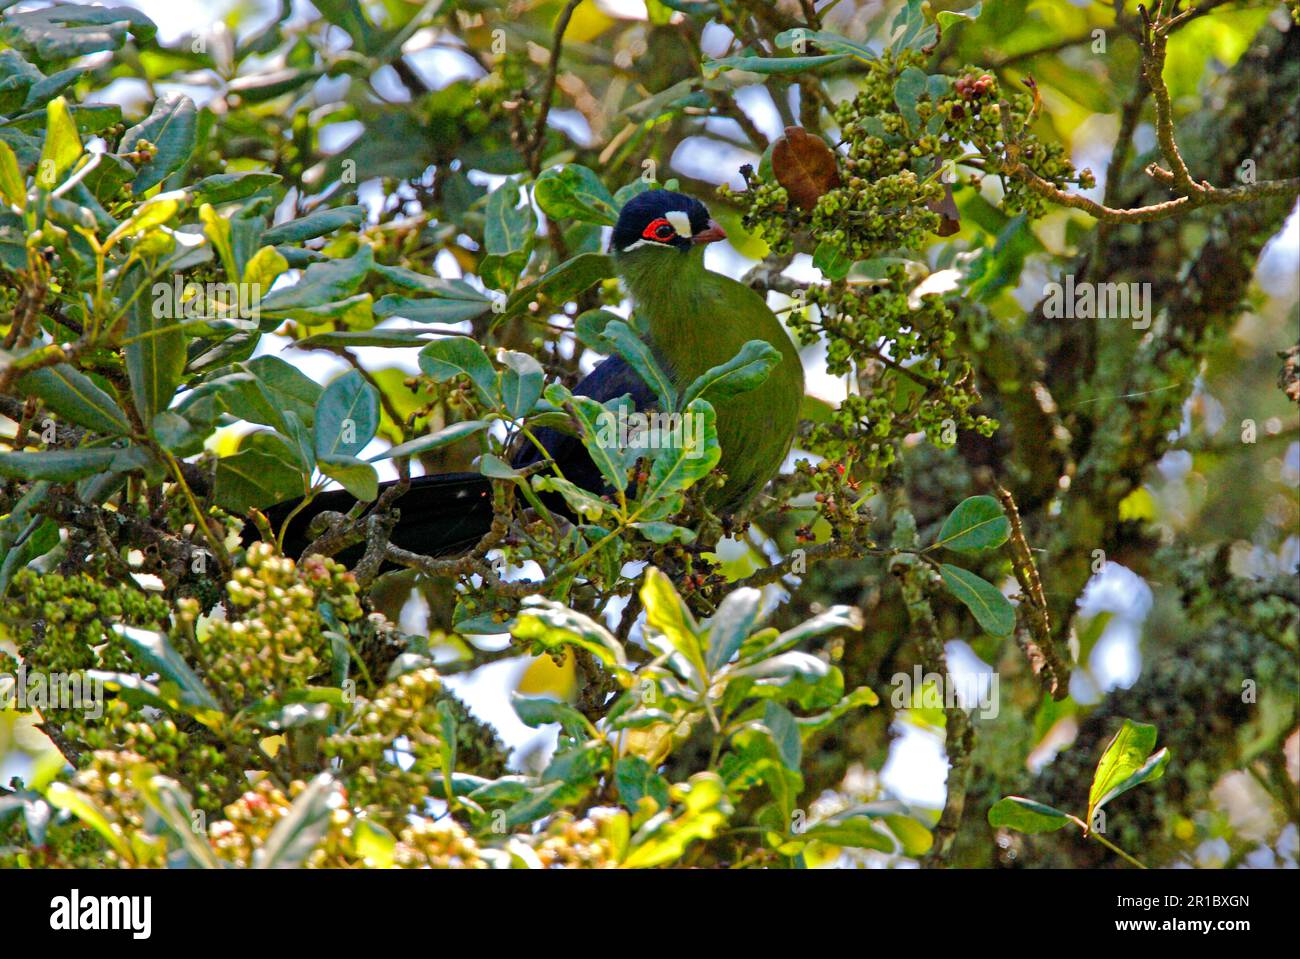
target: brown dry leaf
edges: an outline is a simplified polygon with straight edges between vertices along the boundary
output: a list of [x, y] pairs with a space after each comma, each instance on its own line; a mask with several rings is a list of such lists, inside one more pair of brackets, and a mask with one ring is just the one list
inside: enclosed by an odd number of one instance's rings
[[774, 144], [771, 160], [773, 172], [779, 184], [787, 190], [792, 202], [805, 209], [811, 209], [820, 197], [841, 184], [835, 153], [821, 137], [810, 134], [802, 127], [790, 126]]

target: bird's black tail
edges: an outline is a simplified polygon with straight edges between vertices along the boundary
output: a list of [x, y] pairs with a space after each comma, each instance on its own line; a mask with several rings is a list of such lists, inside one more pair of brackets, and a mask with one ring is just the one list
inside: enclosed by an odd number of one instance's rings
[[[394, 502], [401, 516], [390, 535], [390, 542], [399, 548], [429, 556], [453, 555], [470, 549], [489, 531], [493, 517], [492, 491], [489, 479], [477, 473], [450, 473], [420, 476], [412, 479], [408, 491]], [[345, 490], [332, 490], [317, 495], [308, 506], [294, 516], [284, 537], [284, 553], [297, 558], [310, 543], [308, 528], [312, 519], [324, 511], [348, 512], [358, 501]], [[300, 501], [291, 500], [265, 510], [276, 531]], [[365, 551], [362, 543], [341, 552], [334, 557], [350, 567]], [[246, 544], [258, 538], [256, 527], [250, 522], [245, 524], [244, 537]], [[380, 485], [380, 493], [397, 482], [392, 481]]]

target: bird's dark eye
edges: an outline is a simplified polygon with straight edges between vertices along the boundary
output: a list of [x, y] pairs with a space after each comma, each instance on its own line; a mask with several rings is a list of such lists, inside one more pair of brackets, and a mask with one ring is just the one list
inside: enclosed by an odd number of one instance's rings
[[674, 236], [675, 230], [670, 222], [665, 218], [660, 217], [650, 222], [643, 231], [642, 238], [662, 242], [666, 242]]

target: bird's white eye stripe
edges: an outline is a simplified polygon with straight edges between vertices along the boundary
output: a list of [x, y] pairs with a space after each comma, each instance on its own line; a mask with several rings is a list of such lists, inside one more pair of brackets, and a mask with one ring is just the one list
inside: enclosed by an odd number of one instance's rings
[[643, 247], [649, 247], [667, 250], [674, 250], [675, 248], [670, 244], [645, 239], [641, 239], [623, 247], [622, 252], [628, 252]]
[[683, 211], [670, 211], [665, 214], [666, 218], [673, 227], [679, 236], [686, 238], [692, 237], [692, 232], [689, 215]]

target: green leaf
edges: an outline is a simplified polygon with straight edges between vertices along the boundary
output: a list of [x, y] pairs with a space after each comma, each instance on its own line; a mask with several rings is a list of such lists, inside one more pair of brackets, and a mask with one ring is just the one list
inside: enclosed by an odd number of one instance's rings
[[[40, 60], [48, 62], [65, 61], [88, 54], [120, 49], [130, 35], [143, 45], [154, 39], [157, 27], [146, 15], [130, 7], [93, 6], [74, 3], [56, 3], [43, 8], [7, 13], [0, 21], [0, 40], [18, 49], [35, 53]], [[0, 6], [11, 7], [13, 3], [5, 2]]]
[[941, 10], [936, 13], [936, 20], [944, 27], [948, 27], [963, 20], [972, 21], [977, 20], [982, 11], [982, 2], [976, 2], [974, 5], [964, 10]]
[[603, 663], [622, 675], [628, 675], [626, 654], [620, 642], [606, 629], [588, 616], [569, 609], [562, 604], [536, 595], [530, 595], [524, 599], [516, 624], [511, 631], [516, 638], [529, 642], [534, 642], [546, 649], [559, 649], [566, 645], [573, 645], [591, 652]]
[[797, 718], [797, 722], [801, 731], [805, 736], [824, 729], [851, 710], [861, 707], [872, 707], [879, 704], [879, 696], [869, 687], [863, 686], [855, 689], [825, 711], [816, 715]]
[[753, 696], [794, 702], [804, 709], [826, 708], [837, 704], [843, 693], [843, 678], [840, 670], [818, 657], [804, 652], [788, 651], [750, 665], [736, 668], [731, 672], [732, 677], [752, 679], [754, 686], [749, 691]]
[[489, 254], [483, 257], [478, 266], [478, 275], [486, 286], [492, 289], [505, 292], [513, 289], [526, 266], [529, 258], [529, 253], [523, 250], [504, 255]]
[[275, 356], [265, 355], [249, 361], [242, 366], [253, 374], [278, 409], [295, 413], [303, 423], [309, 426], [313, 423], [315, 408], [323, 392], [322, 387], [291, 364]]
[[353, 456], [366, 446], [375, 433], [379, 423], [379, 402], [377, 392], [358, 370], [351, 370], [335, 380], [322, 392], [315, 408], [314, 429], [315, 447], [318, 459], [336, 455]]
[[925, 72], [915, 67], [910, 66], [903, 70], [895, 84], [893, 92], [895, 103], [913, 131], [919, 129], [920, 123], [917, 107], [917, 102], [920, 97], [926, 94], [928, 79]]
[[373, 252], [368, 245], [362, 245], [352, 257], [336, 258], [309, 265], [296, 284], [275, 289], [261, 299], [259, 314], [263, 330], [274, 329], [281, 319], [297, 319], [310, 324], [344, 311], [357, 303], [353, 296], [374, 265]]
[[75, 122], [64, 97], [59, 97], [46, 104], [46, 134], [36, 173], [36, 186], [48, 191], [54, 189], [81, 155], [82, 146]]
[[378, 477], [373, 465], [350, 456], [335, 454], [322, 454], [317, 456], [317, 464], [322, 473], [337, 481], [350, 493], [359, 500], [367, 502], [373, 501], [378, 495]]
[[634, 813], [638, 812], [638, 803], [644, 797], [648, 796], [654, 800], [660, 810], [669, 806], [669, 785], [644, 758], [628, 754], [617, 761], [614, 774], [620, 801], [625, 808]]
[[586, 252], [570, 258], [549, 271], [536, 281], [518, 290], [509, 298], [505, 310], [494, 317], [494, 325], [525, 312], [531, 303], [544, 296], [556, 304], [567, 302], [575, 298], [598, 281], [614, 275], [613, 261], [608, 255], [591, 252]]
[[[125, 360], [134, 404], [143, 422], [148, 423], [157, 414], [170, 406], [182, 377], [186, 360], [186, 336], [177, 324], [177, 319], [167, 315], [170, 311], [157, 309], [158, 298], [152, 306], [140, 297], [129, 307], [126, 332], [129, 341], [124, 348]], [[165, 298], [170, 299], [169, 286]]]
[[214, 491], [216, 501], [223, 509], [236, 514], [245, 514], [255, 508], [263, 508], [302, 495], [304, 491], [304, 478], [302, 472], [281, 458], [249, 448], [234, 455], [220, 458], [217, 462]]
[[287, 260], [275, 247], [263, 246], [243, 265], [242, 282], [250, 288], [250, 299], [255, 295], [259, 303], [262, 296], [270, 293], [275, 280], [289, 268]]
[[380, 824], [368, 818], [357, 818], [353, 830], [353, 841], [356, 851], [368, 867], [382, 869], [391, 868], [394, 861], [396, 838]]
[[133, 863], [134, 859], [127, 841], [119, 831], [114, 828], [107, 812], [101, 808], [91, 796], [62, 782], [52, 782], [45, 794], [46, 799], [53, 807], [70, 812], [105, 839], [118, 855], [128, 863]]
[[724, 70], [738, 70], [765, 75], [786, 75], [817, 70], [821, 68], [845, 60], [848, 54], [833, 54], [829, 55], [771, 58], [756, 56], [732, 56], [704, 61], [703, 68], [705, 77], [711, 79]]
[[623, 490], [627, 486], [628, 468], [621, 457], [618, 444], [617, 429], [611, 429], [612, 415], [606, 407], [589, 397], [573, 395], [569, 401], [573, 413], [579, 424], [581, 440], [590, 457], [612, 489]]
[[606, 324], [601, 335], [628, 363], [643, 381], [653, 389], [659, 399], [661, 410], [670, 411], [677, 409], [675, 391], [668, 376], [660, 367], [649, 347], [631, 327], [621, 320], [615, 319]]
[[525, 416], [532, 411], [543, 391], [544, 373], [540, 363], [528, 354], [512, 351], [504, 351], [500, 358], [505, 367], [501, 374], [500, 391], [502, 402], [507, 413], [517, 419]]
[[22, 211], [26, 204], [26, 184], [14, 152], [7, 143], [0, 141], [0, 199]]
[[947, 564], [942, 564], [940, 570], [942, 578], [949, 591], [969, 609], [981, 627], [990, 634], [996, 636], [1007, 636], [1013, 632], [1015, 625], [1015, 609], [1002, 593], [984, 579], [966, 570]]
[[524, 249], [532, 238], [537, 226], [536, 219], [531, 204], [526, 201], [520, 205], [520, 186], [517, 178], [509, 178], [488, 196], [485, 208], [484, 242], [486, 250], [490, 255], [504, 256]]
[[197, 454], [202, 448], [206, 431], [200, 432], [186, 417], [171, 411], [163, 411], [155, 415], [150, 424], [149, 434], [165, 448], [181, 457]]
[[438, 431], [393, 447], [370, 458], [368, 462], [375, 462], [385, 459], [419, 455], [451, 444], [486, 429], [491, 423], [483, 420], [471, 420], [454, 423]]
[[458, 375], [468, 376], [481, 402], [494, 409], [497, 405], [496, 388], [497, 374], [482, 347], [472, 339], [458, 336], [441, 338], [430, 343], [421, 350], [418, 357], [419, 366], [422, 372], [438, 383], [446, 382]]
[[613, 344], [603, 336], [604, 331], [610, 322], [623, 320], [616, 314], [606, 309], [594, 309], [583, 312], [575, 321], [574, 332], [579, 341], [585, 346], [598, 352], [608, 354], [615, 352]]
[[802, 759], [802, 742], [799, 728], [793, 715], [777, 702], [769, 700], [765, 705], [762, 726], [769, 733], [776, 748], [778, 756], [787, 769], [799, 772]]
[[692, 776], [684, 788], [680, 786], [684, 808], [680, 814], [674, 817], [656, 816], [644, 825], [631, 839], [631, 851], [622, 864], [624, 868], [646, 868], [678, 861], [692, 841], [712, 838], [725, 825], [732, 810], [724, 783], [716, 773], [702, 772]]
[[1070, 824], [1072, 820], [1068, 814], [1056, 808], [1021, 797], [1012, 796], [1001, 799], [990, 808], [987, 816], [989, 824], [996, 828], [1004, 827], [1028, 834], [1054, 832]]
[[817, 841], [840, 847], [870, 849], [891, 854], [896, 852], [896, 843], [886, 832], [867, 817], [853, 817], [818, 823], [793, 836], [796, 841]]
[[718, 607], [709, 628], [706, 664], [711, 675], [715, 673], [730, 661], [753, 629], [761, 608], [762, 595], [760, 590], [745, 587], [730, 592]]
[[614, 192], [614, 201], [621, 211], [627, 202], [642, 193], [656, 187], [656, 181], [647, 179], [643, 174]]
[[618, 205], [596, 173], [584, 166], [570, 163], [562, 168], [547, 170], [537, 180], [534, 186], [534, 197], [538, 205], [547, 216], [557, 220], [572, 219], [608, 226], [614, 226], [618, 215]]
[[[181, 210], [189, 198], [183, 191], [173, 191], [166, 193], [160, 193], [144, 201], [107, 236], [104, 247], [111, 247], [121, 239], [141, 234], [167, 222]], [[155, 285], [168, 286], [165, 282]]]
[[211, 869], [221, 868], [222, 864], [215, 854], [204, 833], [197, 833], [194, 828], [194, 813], [189, 797], [177, 781], [161, 775], [149, 775], [145, 766], [135, 766], [131, 772], [131, 783], [147, 805], [167, 827], [195, 866]]
[[1010, 524], [998, 500], [991, 496], [981, 495], [967, 498], [954, 509], [945, 521], [932, 548], [942, 547], [964, 553], [978, 553], [998, 547], [1007, 541], [1010, 533]]
[[193, 152], [197, 142], [197, 111], [192, 99], [180, 93], [170, 93], [156, 100], [150, 115], [143, 121], [125, 132], [120, 141], [120, 151], [134, 152], [142, 139], [156, 146], [156, 154], [141, 167], [132, 185], [133, 192], [140, 194], [159, 183], [186, 163]]
[[281, 224], [262, 233], [260, 243], [264, 245], [294, 244], [326, 235], [342, 228], [361, 224], [365, 219], [365, 208], [359, 205], [351, 205], [318, 210], [306, 216]]
[[284, 430], [284, 419], [281, 410], [262, 381], [250, 372], [242, 370], [203, 383], [184, 397], [174, 410], [194, 423], [214, 424], [224, 412], [241, 419], [270, 426], [278, 430]]
[[771, 371], [782, 359], [781, 352], [765, 340], [751, 340], [746, 342], [737, 355], [725, 363], [711, 368], [694, 380], [683, 394], [682, 405], [687, 407], [696, 397], [706, 399], [711, 403], [753, 390], [765, 382]]
[[1110, 741], [1098, 763], [1090, 790], [1087, 823], [1092, 824], [1095, 812], [1118, 796], [1144, 782], [1155, 781], [1161, 777], [1171, 757], [1167, 748], [1152, 754], [1157, 738], [1157, 729], [1154, 725], [1139, 723], [1124, 718], [1123, 724]]
[[47, 480], [53, 482], [72, 482], [107, 471], [117, 458], [120, 451], [106, 448], [85, 448], [72, 450], [58, 450], [29, 453], [0, 452], [0, 476], [23, 480]]
[[159, 632], [114, 623], [113, 629], [123, 640], [131, 654], [132, 658], [143, 666], [142, 672], [157, 672], [162, 679], [176, 684], [180, 692], [182, 703], [194, 709], [217, 713], [221, 713], [221, 706], [203, 682], [171, 644], [166, 635]]
[[[853, 606], [837, 605], [770, 639], [764, 640], [761, 634], [755, 634], [752, 643], [745, 643], [742, 647], [742, 658], [747, 663], [758, 661], [789, 649], [800, 643], [839, 629], [861, 630], [864, 624], [861, 611]], [[776, 630], [770, 630], [768, 636]]]
[[195, 196], [195, 202], [218, 205], [246, 198], [280, 182], [283, 178], [276, 174], [259, 172], [241, 172], [210, 175], [185, 188]]
[[237, 94], [240, 100], [246, 104], [262, 103], [294, 91], [320, 78], [324, 72], [318, 69], [306, 69], [288, 68], [286, 69], [252, 73], [230, 81], [227, 88], [230, 93]]
[[721, 457], [716, 431], [716, 415], [712, 406], [706, 400], [694, 399], [683, 412], [682, 444], [659, 450], [653, 461], [643, 497], [647, 501], [659, 500], [685, 490], [713, 471]]
[[782, 32], [773, 39], [779, 49], [793, 49], [796, 43], [802, 42], [806, 44], [811, 43], [824, 50], [839, 54], [845, 54], [867, 63], [878, 59], [877, 55], [868, 47], [835, 33], [828, 31], [816, 31], [805, 28], [794, 28]]
[[493, 305], [493, 300], [474, 290], [474, 295], [413, 298], [391, 294], [384, 295], [374, 304], [374, 315], [379, 318], [399, 316], [416, 323], [429, 323], [452, 324], [475, 319], [489, 312]]
[[480, 459], [480, 473], [490, 478], [507, 480], [513, 482], [521, 482], [524, 478], [524, 474], [499, 457], [491, 453], [485, 453]]
[[322, 347], [329, 348], [367, 346], [397, 348], [420, 347], [430, 342], [430, 332], [422, 330], [376, 329], [362, 332], [344, 331], [332, 331], [313, 335], [297, 342], [298, 349], [308, 350]]
[[569, 509], [588, 522], [598, 521], [610, 504], [586, 490], [569, 481], [556, 477], [537, 475], [532, 477], [532, 485], [538, 492], [554, 492], [562, 496]]
[[905, 49], [918, 50], [928, 46], [934, 42], [937, 36], [937, 28], [933, 25], [927, 24], [923, 7], [923, 0], [907, 0], [895, 18], [889, 30], [890, 49], [897, 53]]
[[555, 700], [544, 698], [525, 697], [516, 692], [511, 692], [511, 703], [520, 719], [527, 727], [536, 728], [547, 724], [558, 723], [563, 727], [566, 733], [576, 739], [586, 739], [591, 733], [591, 725], [582, 714], [571, 706]]
[[697, 537], [696, 531], [666, 522], [660, 521], [635, 522], [630, 525], [636, 529], [647, 539], [657, 544], [666, 544], [672, 542], [687, 544], [694, 542]]
[[328, 829], [333, 810], [342, 804], [343, 798], [336, 783], [328, 773], [319, 773], [308, 785], [293, 803], [290, 809], [275, 825], [262, 847], [255, 851], [253, 863], [255, 868], [296, 868], [301, 866], [324, 837]]
[[40, 398], [48, 409], [61, 418], [98, 433], [109, 435], [129, 435], [132, 431], [131, 424], [113, 398], [77, 369], [66, 363], [38, 369], [21, 377], [16, 384], [20, 391]]
[[813, 265], [819, 269], [827, 279], [834, 281], [844, 279], [848, 274], [854, 262], [851, 256], [847, 255], [837, 244], [822, 240], [815, 249], [813, 259]]
[[99, 670], [86, 670], [84, 674], [87, 680], [94, 682], [102, 682], [107, 690], [114, 693], [130, 705], [135, 706], [145, 705], [161, 709], [178, 710], [181, 706], [178, 698], [165, 696], [157, 685], [149, 682], [134, 674]]
[[228, 276], [233, 278], [241, 275], [242, 269], [236, 257], [232, 240], [233, 228], [231, 221], [219, 214], [211, 204], [202, 204], [199, 209], [200, 219], [204, 226], [204, 234], [209, 240], [217, 254]]
[[640, 596], [646, 615], [646, 638], [651, 645], [661, 652], [676, 652], [682, 661], [675, 665], [697, 689], [702, 688], [708, 673], [699, 636], [699, 629], [692, 615], [666, 575], [652, 565], [646, 569]]

